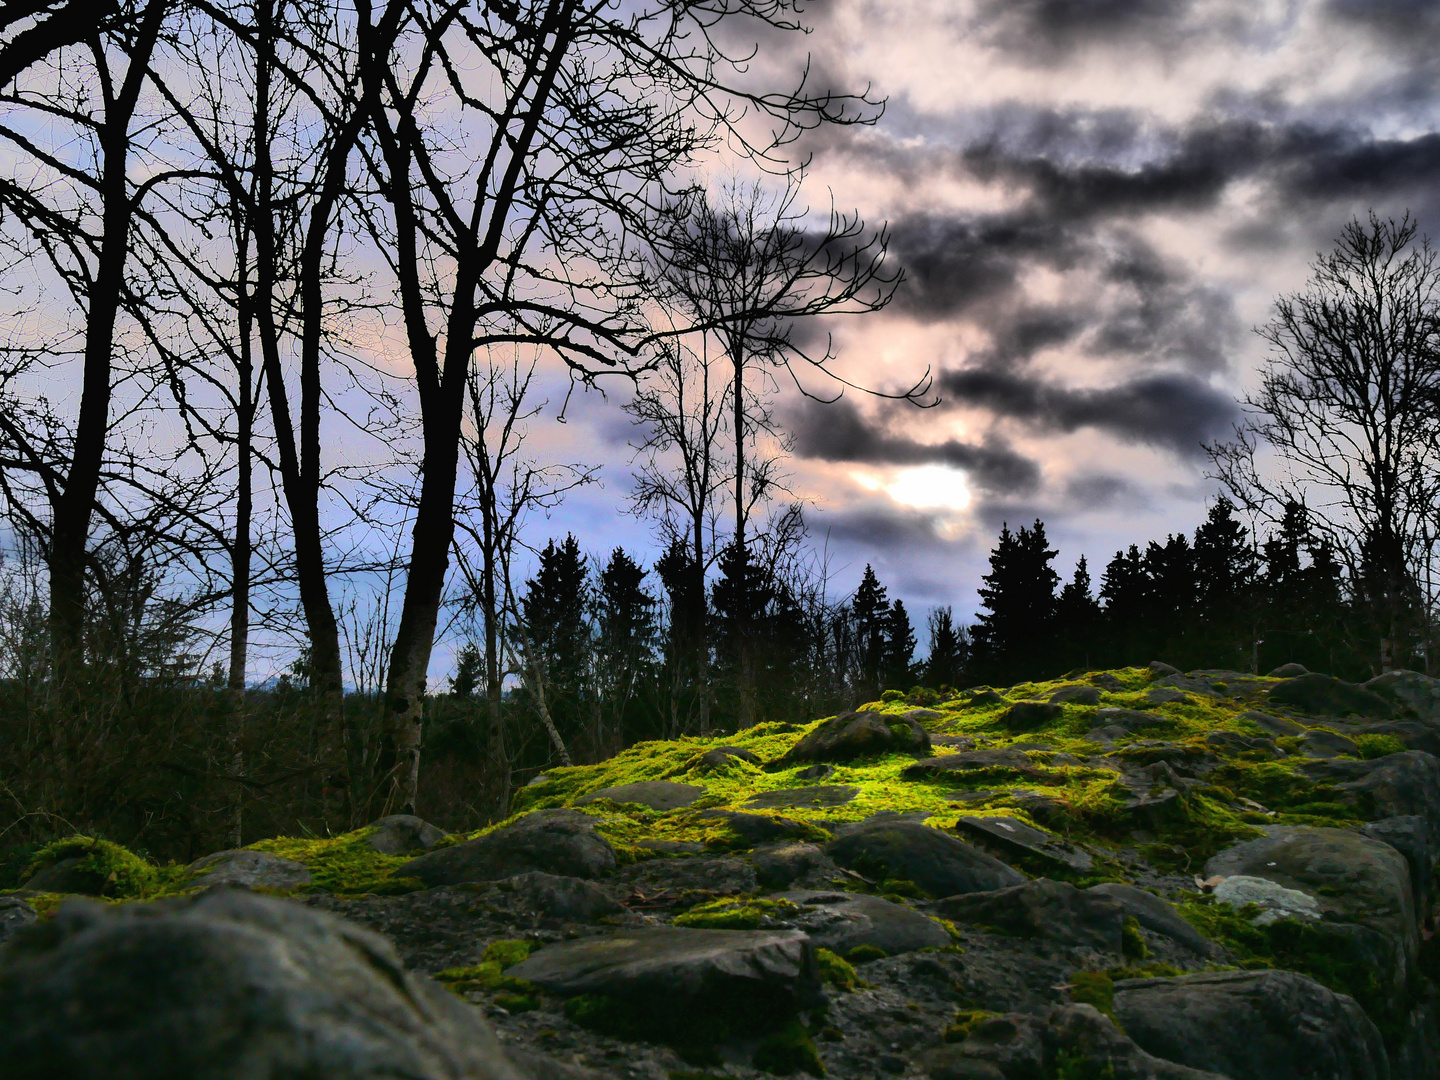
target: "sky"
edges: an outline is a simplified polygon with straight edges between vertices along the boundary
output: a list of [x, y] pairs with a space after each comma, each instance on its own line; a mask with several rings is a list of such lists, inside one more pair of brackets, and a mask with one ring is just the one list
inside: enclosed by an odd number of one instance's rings
[[[853, 590], [866, 563], [919, 616], [940, 604], [969, 621], [999, 528], [1044, 520], [1064, 576], [1085, 553], [1095, 579], [1118, 548], [1196, 527], [1217, 491], [1202, 444], [1229, 436], [1266, 349], [1254, 329], [1270, 319], [1276, 296], [1304, 288], [1310, 264], [1352, 216], [1413, 214], [1424, 231], [1438, 231], [1440, 4], [1406, 0], [828, 0], [807, 10], [813, 33], [761, 56], [776, 74], [796, 70], [808, 51], [815, 84], [884, 96], [886, 111], [875, 125], [818, 132], [801, 145], [812, 158], [804, 192], [811, 207], [856, 208], [870, 225], [885, 225], [907, 280], [884, 312], [831, 322], [838, 372], [863, 386], [893, 392], [930, 371], [939, 403], [928, 409], [851, 392], [830, 405], [782, 395], [776, 410], [794, 441], [790, 486], [806, 502], [811, 544], [828, 555], [834, 596]], [[537, 448], [590, 456], [604, 483], [576, 494], [531, 533], [574, 531], [592, 553], [652, 546], [650, 525], [616, 513], [631, 485], [628, 444], [636, 440], [613, 394], [571, 400], [564, 430], [537, 426]]]

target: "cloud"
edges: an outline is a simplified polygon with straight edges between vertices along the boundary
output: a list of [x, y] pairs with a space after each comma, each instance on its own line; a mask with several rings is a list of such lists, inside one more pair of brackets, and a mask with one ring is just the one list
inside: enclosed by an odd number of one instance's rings
[[1186, 458], [1203, 458], [1202, 444], [1227, 430], [1239, 412], [1233, 398], [1190, 375], [1165, 372], [1102, 388], [1069, 387], [1015, 372], [981, 368], [942, 371], [937, 378], [937, 389], [949, 403], [983, 407], [997, 416], [1020, 421], [1036, 431], [1046, 433], [1070, 433], [1084, 427], [1103, 431], [1127, 442], [1162, 447]]
[[985, 0], [979, 7], [974, 25], [993, 46], [1022, 55], [1027, 62], [1053, 64], [1064, 60], [1076, 47], [1096, 41], [1108, 42], [1141, 37], [1157, 44], [1173, 45], [1193, 6], [1193, 0]]
[[1041, 476], [1038, 464], [997, 439], [974, 445], [952, 439], [935, 443], [926, 443], [890, 433], [881, 423], [864, 418], [847, 398], [830, 404], [807, 402], [793, 411], [789, 429], [795, 440], [795, 452], [803, 457], [828, 461], [899, 466], [946, 465], [963, 470], [975, 487], [990, 491], [1034, 491], [1039, 485]]

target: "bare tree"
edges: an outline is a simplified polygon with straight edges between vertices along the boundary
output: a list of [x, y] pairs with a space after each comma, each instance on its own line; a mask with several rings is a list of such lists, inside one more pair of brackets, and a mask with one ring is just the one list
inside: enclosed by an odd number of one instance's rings
[[[1404, 639], [1424, 632], [1416, 622], [1419, 585], [1431, 579], [1436, 498], [1440, 496], [1440, 264], [1412, 218], [1383, 219], [1372, 213], [1366, 223], [1355, 219], [1345, 225], [1334, 249], [1317, 257], [1305, 291], [1278, 299], [1275, 317], [1258, 331], [1271, 347], [1258, 390], [1244, 400], [1250, 415], [1236, 429], [1234, 441], [1207, 446], [1214, 474], [1245, 507], [1277, 524], [1290, 503], [1306, 506], [1313, 525], [1345, 560], [1353, 594], [1370, 615], [1378, 644], [1376, 659], [1382, 670], [1398, 662]], [[1263, 447], [1273, 453], [1273, 469], [1259, 452]]]

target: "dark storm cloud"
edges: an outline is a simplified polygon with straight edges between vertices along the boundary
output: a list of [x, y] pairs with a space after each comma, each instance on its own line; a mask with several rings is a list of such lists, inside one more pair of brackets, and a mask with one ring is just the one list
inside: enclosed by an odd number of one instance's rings
[[807, 403], [792, 414], [789, 430], [795, 440], [795, 451], [803, 457], [828, 461], [900, 466], [947, 465], [964, 471], [976, 487], [991, 491], [1034, 491], [1040, 483], [1039, 465], [998, 440], [975, 445], [952, 439], [937, 443], [924, 443], [892, 433], [864, 416], [846, 399], [829, 404]]
[[[1155, 46], [1168, 47], [1178, 44], [1193, 5], [1192, 0], [982, 0], [973, 26], [992, 45], [1018, 55], [1024, 63], [1051, 64], [1063, 61], [1078, 46], [1098, 41], [1111, 43], [1139, 38]], [[1189, 27], [1191, 33], [1199, 32], [1197, 27]]]
[[815, 515], [810, 524], [814, 532], [824, 534], [828, 540], [856, 544], [868, 552], [905, 552], [946, 547], [949, 543], [941, 536], [936, 515], [914, 509], [897, 507], [892, 504]]
[[968, 369], [941, 372], [936, 388], [949, 403], [982, 407], [1000, 417], [1014, 419], [1044, 433], [1068, 433], [1087, 427], [1105, 432], [1127, 442], [1166, 448], [1184, 457], [1197, 458], [1204, 455], [1200, 444], [1228, 430], [1238, 411], [1233, 399], [1192, 376], [1181, 374], [1156, 374], [1106, 388], [1070, 388], [1015, 372], [990, 369]]
[[1108, 474], [1084, 474], [1067, 479], [1064, 489], [1065, 502], [1072, 509], [1083, 512], [1089, 512], [1122, 508], [1136, 510], [1146, 509], [1149, 503], [1144, 493], [1125, 477]]

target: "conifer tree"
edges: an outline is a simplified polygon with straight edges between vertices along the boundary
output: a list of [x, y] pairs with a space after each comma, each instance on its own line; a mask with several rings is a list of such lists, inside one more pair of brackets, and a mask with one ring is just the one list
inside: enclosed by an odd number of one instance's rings
[[1107, 650], [1104, 666], [1114, 666], [1139, 662], [1137, 656], [1148, 642], [1147, 622], [1149, 587], [1143, 559], [1137, 545], [1132, 544], [1126, 551], [1117, 551], [1113, 559], [1108, 563], [1102, 576], [1099, 595], [1104, 604], [1105, 645]]
[[966, 660], [966, 645], [961, 631], [956, 628], [951, 608], [947, 606], [932, 609], [927, 621], [929, 632], [929, 655], [925, 665], [925, 685], [931, 688], [954, 687], [960, 683]]
[[1089, 667], [1101, 658], [1101, 651], [1097, 648], [1096, 635], [1101, 626], [1102, 612], [1099, 602], [1092, 592], [1092, 582], [1086, 558], [1082, 555], [1078, 560], [1072, 580], [1062, 588], [1056, 606], [1056, 636], [1060, 654], [1059, 659], [1066, 668]]
[[595, 593], [596, 666], [597, 704], [603, 713], [604, 734], [622, 747], [640, 736], [640, 718], [634, 714], [643, 703], [638, 700], [653, 676], [656, 633], [655, 597], [643, 587], [647, 573], [622, 548], [616, 547], [599, 577], [599, 587]]
[[886, 618], [882, 676], [883, 688], [906, 690], [913, 684], [915, 675], [913, 659], [917, 642], [908, 613], [902, 600], [898, 598], [892, 603]]
[[1211, 506], [1206, 521], [1197, 527], [1193, 546], [1199, 607], [1196, 623], [1203, 656], [1198, 658], [1203, 665], [1241, 669], [1251, 663], [1249, 654], [1257, 611], [1254, 596], [1258, 559], [1247, 529], [1234, 517], [1235, 505], [1222, 495]]
[[1036, 519], [1032, 527], [1011, 534], [1006, 523], [990, 556], [990, 568], [980, 592], [983, 608], [975, 634], [978, 658], [990, 681], [1005, 683], [1039, 676], [1053, 665], [1053, 639], [1058, 575], [1049, 564], [1059, 552], [1048, 548], [1043, 521]]
[[521, 604], [525, 632], [543, 671], [547, 707], [556, 726], [567, 740], [583, 730], [589, 691], [590, 629], [586, 616], [589, 605], [588, 571], [575, 536], [569, 534], [560, 545], [552, 539], [541, 552], [535, 577], [528, 580]]
[[890, 610], [886, 590], [880, 583], [871, 565], [867, 563], [861, 582], [850, 604], [851, 617], [854, 628], [854, 643], [858, 688], [863, 699], [867, 694], [872, 698], [879, 695], [885, 652], [886, 621]]

